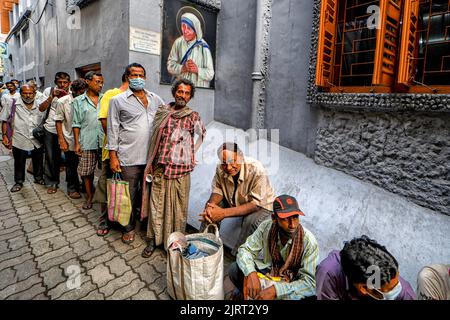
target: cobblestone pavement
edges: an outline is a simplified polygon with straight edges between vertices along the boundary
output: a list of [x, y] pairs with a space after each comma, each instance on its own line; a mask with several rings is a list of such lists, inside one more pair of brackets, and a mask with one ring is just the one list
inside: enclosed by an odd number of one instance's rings
[[[44, 186], [33, 184], [33, 177], [27, 173], [27, 180], [21, 192], [12, 195], [9, 191], [13, 184], [13, 162], [5, 148], [1, 145], [0, 150], [0, 300], [8, 299], [17, 300], [33, 299], [38, 300], [54, 299], [69, 300], [87, 299], [94, 300], [124, 300], [129, 299], [148, 300], [166, 300], [170, 299], [166, 289], [166, 253], [162, 250], [157, 250], [150, 259], [145, 259], [140, 256], [145, 244], [141, 234], [136, 234], [136, 241], [131, 245], [122, 244], [120, 232], [113, 230], [105, 238], [96, 236], [96, 226], [100, 216], [98, 210], [85, 211], [81, 209], [83, 200], [71, 200], [62, 189], [53, 195], [48, 195]], [[73, 281], [77, 267], [80, 271], [80, 286], [76, 289], [69, 289], [77, 283]], [[60, 187], [65, 188], [64, 176]]]

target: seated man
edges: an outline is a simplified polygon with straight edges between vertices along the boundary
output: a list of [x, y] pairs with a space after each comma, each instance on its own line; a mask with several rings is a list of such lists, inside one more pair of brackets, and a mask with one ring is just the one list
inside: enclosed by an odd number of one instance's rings
[[418, 276], [417, 285], [417, 300], [450, 300], [450, 264], [437, 264], [435, 265], [427, 266], [423, 268], [420, 272]]
[[296, 199], [288, 195], [284, 195], [274, 199], [272, 220], [263, 221], [258, 228], [238, 250], [237, 261], [231, 265], [228, 272], [230, 279], [238, 290], [250, 299], [263, 300], [297, 300], [314, 297], [315, 293], [315, 272], [319, 257], [319, 251], [316, 239], [312, 233], [301, 225], [298, 217], [305, 214], [299, 209]]
[[366, 299], [389, 300], [415, 300], [415, 294], [409, 283], [399, 275], [399, 266], [397, 260], [388, 252], [386, 248], [366, 236], [362, 236], [345, 243], [344, 248], [340, 252], [336, 250], [331, 252], [325, 260], [321, 262], [317, 269], [316, 275], [317, 289], [317, 296], [318, 300], [361, 300]]
[[216, 173], [212, 185], [212, 193], [208, 201], [205, 206], [205, 210], [201, 215], [203, 219], [203, 223], [200, 229], [202, 230], [206, 227], [207, 223], [215, 223], [219, 225], [223, 219], [233, 217], [242, 217], [242, 222], [240, 234], [232, 254], [235, 255], [239, 246], [243, 244], [249, 235], [253, 233], [262, 221], [266, 220], [270, 217], [272, 204], [275, 197], [273, 188], [270, 183], [267, 173], [263, 166], [259, 161], [244, 156], [236, 143], [225, 143], [218, 149], [218, 156], [222, 163], [217, 166]]

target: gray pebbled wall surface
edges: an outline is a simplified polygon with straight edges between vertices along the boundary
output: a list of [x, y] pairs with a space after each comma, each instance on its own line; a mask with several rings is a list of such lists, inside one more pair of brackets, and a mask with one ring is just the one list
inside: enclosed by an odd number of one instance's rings
[[381, 187], [387, 190], [406, 197], [419, 205], [450, 215], [450, 114], [444, 113], [391, 112], [393, 113], [379, 112], [338, 110], [331, 108], [321, 107], [316, 144], [315, 161], [319, 164], [334, 168]]

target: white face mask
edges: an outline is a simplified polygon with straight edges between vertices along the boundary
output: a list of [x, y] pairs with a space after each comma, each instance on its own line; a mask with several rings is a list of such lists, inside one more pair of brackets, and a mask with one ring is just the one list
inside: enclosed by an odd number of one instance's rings
[[369, 291], [369, 295], [374, 298], [378, 300], [394, 300], [401, 294], [402, 290], [402, 286], [400, 280], [398, 283], [391, 291], [387, 292], [380, 292], [382, 291], [375, 289], [371, 289], [375, 291], [376, 291], [377, 295], [371, 294]]

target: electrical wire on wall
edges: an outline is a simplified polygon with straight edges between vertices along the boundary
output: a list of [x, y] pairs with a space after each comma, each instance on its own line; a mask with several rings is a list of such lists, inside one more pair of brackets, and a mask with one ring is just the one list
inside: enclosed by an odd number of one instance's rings
[[[44, 13], [45, 13], [48, 3], [49, 5], [49, 0], [46, 0], [44, 7], [42, 10], [42, 11], [37, 22], [34, 22], [31, 18], [27, 18], [29, 21], [36, 25], [40, 22], [42, 18]], [[39, 3], [39, 0], [36, 3], [36, 5], [32, 12], [33, 13], [35, 12], [38, 7]]]

